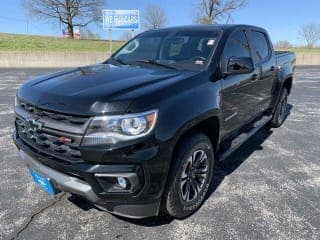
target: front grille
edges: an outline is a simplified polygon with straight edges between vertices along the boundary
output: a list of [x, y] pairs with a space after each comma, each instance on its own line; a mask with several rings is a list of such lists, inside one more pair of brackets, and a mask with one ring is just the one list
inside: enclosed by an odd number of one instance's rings
[[34, 106], [24, 102], [20, 102], [20, 106], [25, 110], [33, 115], [40, 117], [46, 117], [50, 118], [54, 120], [71, 123], [71, 124], [75, 124], [80, 125], [86, 123], [87, 119], [86, 117], [81, 117], [68, 115], [52, 112], [40, 109]]
[[35, 148], [46, 154], [48, 154], [68, 161], [75, 162], [81, 161], [81, 153], [79, 150], [79, 144], [72, 138], [70, 143], [64, 143], [59, 140], [60, 136], [57, 136], [39, 131], [31, 129], [28, 125], [26, 121], [16, 118], [16, 128], [19, 136], [24, 142], [30, 146]]
[[16, 113], [16, 119], [15, 123], [18, 136], [23, 142], [35, 151], [50, 159], [54, 158], [71, 162], [78, 162], [83, 161], [82, 158], [80, 149], [79, 149], [82, 137], [84, 133], [89, 120], [89, 118], [75, 116], [57, 113], [44, 110], [23, 102], [19, 102], [15, 109]]

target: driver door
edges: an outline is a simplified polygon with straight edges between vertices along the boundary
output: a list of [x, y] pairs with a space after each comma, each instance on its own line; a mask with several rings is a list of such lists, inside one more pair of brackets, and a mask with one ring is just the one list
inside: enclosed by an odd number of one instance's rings
[[[247, 122], [254, 114], [254, 108], [256, 100], [254, 90], [255, 81], [253, 81], [257, 70], [255, 68], [254, 72], [250, 73], [233, 74], [227, 75], [222, 79], [222, 105], [223, 127], [224, 135], [229, 135], [240, 128], [247, 123]], [[227, 41], [222, 55], [221, 62], [222, 71], [226, 71], [229, 59], [233, 57], [251, 57], [251, 54], [246, 34], [244, 30], [238, 30], [232, 34]]]

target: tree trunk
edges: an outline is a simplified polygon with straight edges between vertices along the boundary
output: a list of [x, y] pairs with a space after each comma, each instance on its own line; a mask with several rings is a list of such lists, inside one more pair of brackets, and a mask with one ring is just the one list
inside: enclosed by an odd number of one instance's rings
[[68, 25], [68, 31], [70, 38], [74, 39], [74, 37], [73, 26], [69, 24]]
[[70, 37], [70, 38], [74, 39], [74, 31], [73, 33], [74, 28], [72, 19], [71, 8], [71, 4], [70, 0], [66, 0], [66, 9], [67, 13], [65, 14], [67, 14], [68, 30]]

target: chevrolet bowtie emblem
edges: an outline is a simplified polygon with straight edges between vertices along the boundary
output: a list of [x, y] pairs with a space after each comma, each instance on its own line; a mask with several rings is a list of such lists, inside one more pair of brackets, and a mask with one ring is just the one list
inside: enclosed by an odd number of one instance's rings
[[28, 128], [34, 131], [41, 131], [42, 127], [43, 127], [43, 123], [38, 121], [35, 119], [28, 117], [27, 119], [26, 117], [26, 122], [28, 126]]

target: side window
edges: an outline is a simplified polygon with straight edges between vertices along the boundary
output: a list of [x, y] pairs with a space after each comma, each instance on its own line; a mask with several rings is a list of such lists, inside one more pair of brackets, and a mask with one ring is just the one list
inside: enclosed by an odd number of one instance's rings
[[223, 62], [224, 66], [226, 66], [228, 59], [232, 57], [251, 57], [248, 41], [244, 32], [245, 31], [238, 31], [234, 33], [229, 37], [229, 38], [224, 49], [223, 56]]
[[256, 54], [259, 61], [265, 60], [269, 55], [271, 51], [270, 50], [270, 49], [266, 35], [264, 33], [256, 31], [252, 31], [251, 34], [253, 43], [256, 50]]

